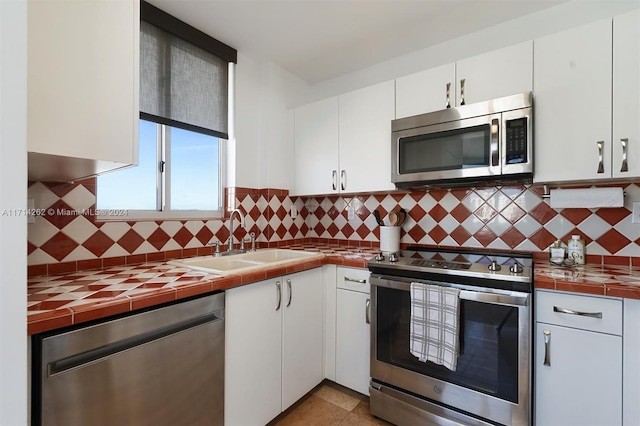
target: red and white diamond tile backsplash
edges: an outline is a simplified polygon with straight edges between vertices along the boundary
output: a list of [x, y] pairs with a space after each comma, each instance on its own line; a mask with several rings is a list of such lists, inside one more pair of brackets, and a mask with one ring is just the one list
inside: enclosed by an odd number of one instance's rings
[[[401, 244], [500, 249], [542, 252], [556, 239], [566, 240], [574, 233], [585, 238], [587, 255], [640, 257], [640, 225], [631, 223], [631, 202], [640, 200], [640, 187], [632, 183], [622, 185], [626, 193], [625, 207], [594, 209], [552, 209], [542, 196], [540, 188], [520, 185], [466, 189], [448, 189], [350, 196], [290, 197], [287, 190], [234, 188], [228, 189], [228, 195], [246, 215], [246, 228], [233, 231], [236, 241], [254, 231], [260, 247], [281, 245], [289, 241], [305, 239], [319, 239], [364, 246], [377, 247], [379, 240], [379, 229], [372, 212], [377, 209], [386, 222], [390, 211], [403, 208], [409, 213], [402, 229]], [[30, 266], [143, 255], [145, 261], [160, 252], [199, 254], [214, 238], [224, 243], [228, 240], [227, 219], [204, 220], [127, 221], [96, 221], [91, 211], [96, 207], [96, 179], [88, 179], [72, 184], [30, 182], [28, 195], [44, 213], [28, 226], [28, 262]], [[292, 218], [292, 205], [298, 213]]]

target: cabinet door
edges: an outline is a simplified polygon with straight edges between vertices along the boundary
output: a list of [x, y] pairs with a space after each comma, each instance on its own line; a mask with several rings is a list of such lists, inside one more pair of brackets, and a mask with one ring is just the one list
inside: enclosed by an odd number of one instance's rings
[[390, 81], [368, 87], [339, 96], [339, 117], [340, 187], [341, 191], [349, 193], [371, 191], [390, 190], [396, 188], [391, 182], [391, 121], [394, 117], [394, 81]]
[[295, 184], [295, 195], [307, 195], [337, 193], [339, 184], [338, 139], [338, 97], [333, 97], [296, 108], [294, 112], [295, 127], [294, 132], [295, 143], [294, 150]]
[[623, 378], [623, 425], [640, 425], [640, 381], [640, 326], [640, 300], [632, 299], [624, 299], [624, 348], [623, 363], [624, 367]]
[[[611, 178], [611, 115], [612, 39], [611, 20], [604, 20], [534, 40], [534, 71], [535, 115], [534, 119], [535, 141], [534, 182], [556, 182], [607, 178]], [[604, 173], [598, 173], [601, 156]]]
[[281, 412], [281, 353], [282, 349], [281, 334], [283, 305], [278, 309], [278, 292], [276, 284], [282, 280], [278, 279], [243, 286], [226, 291], [225, 318], [225, 424], [242, 426], [249, 425], [265, 425]]
[[[636, 10], [616, 17], [613, 22], [613, 134], [612, 142], [613, 146], [613, 158], [612, 169], [614, 177], [640, 177], [640, 113], [640, 11]], [[627, 171], [622, 171], [624, 145], [626, 145], [627, 155]]]
[[286, 409], [311, 390], [323, 380], [323, 276], [321, 267], [311, 270], [295, 274], [284, 278], [283, 286], [283, 327], [282, 374], [282, 411]]
[[465, 79], [464, 96], [465, 104], [469, 104], [532, 91], [533, 87], [533, 42], [529, 41], [461, 60], [456, 62], [457, 97], [457, 105], [461, 103], [461, 80]]
[[[100, 1], [96, 0], [78, 1], [29, 1], [28, 5], [28, 150], [37, 160], [39, 155], [65, 156], [64, 160], [55, 157], [62, 168], [73, 167], [82, 159], [94, 163], [95, 167], [79, 167], [77, 178], [86, 177], [87, 170], [102, 171], [137, 163], [139, 31], [139, 1]], [[30, 167], [30, 174], [37, 176], [41, 172]], [[74, 172], [66, 169], [59, 172], [66, 174]]]
[[455, 106], [456, 99], [455, 68], [455, 63], [451, 63], [423, 71], [398, 78], [395, 82], [396, 112], [395, 118], [400, 118], [412, 116], [447, 108], [447, 84], [450, 84], [449, 91], [449, 104], [451, 107]]
[[[547, 426], [588, 425], [600, 426], [605, 425], [613, 426], [622, 424], [622, 337], [551, 325], [543, 323], [536, 323], [535, 352], [535, 424]], [[545, 365], [545, 330], [549, 331], [548, 356], [549, 365]]]
[[369, 304], [370, 298], [369, 294], [341, 289], [337, 289], [337, 296], [336, 369], [336, 382], [342, 385], [367, 395], [369, 394], [370, 364], [370, 345]]

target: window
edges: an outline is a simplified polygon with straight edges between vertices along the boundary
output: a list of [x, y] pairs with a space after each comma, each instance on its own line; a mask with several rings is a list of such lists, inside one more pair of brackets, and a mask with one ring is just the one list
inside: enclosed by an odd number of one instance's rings
[[141, 2], [139, 160], [138, 166], [98, 176], [97, 207], [102, 213], [111, 210], [127, 210], [127, 216], [100, 215], [101, 219], [209, 218], [221, 214], [227, 157], [226, 144], [228, 138], [233, 86], [233, 65], [237, 57], [236, 51], [145, 2]]

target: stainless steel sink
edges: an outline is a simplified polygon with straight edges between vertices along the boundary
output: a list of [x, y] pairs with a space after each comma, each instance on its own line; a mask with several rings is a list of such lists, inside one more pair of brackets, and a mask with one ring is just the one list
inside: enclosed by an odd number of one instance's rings
[[172, 265], [211, 273], [221, 275], [244, 272], [265, 267], [274, 266], [278, 266], [303, 260], [321, 259], [324, 255], [318, 252], [309, 252], [285, 249], [265, 249], [252, 252], [221, 257], [205, 256], [169, 261], [168, 263]]

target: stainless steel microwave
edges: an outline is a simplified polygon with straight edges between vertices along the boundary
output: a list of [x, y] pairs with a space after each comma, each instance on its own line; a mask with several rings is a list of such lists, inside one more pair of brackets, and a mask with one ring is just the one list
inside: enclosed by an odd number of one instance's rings
[[392, 181], [398, 187], [424, 186], [489, 181], [510, 181], [531, 179], [533, 173], [532, 92], [521, 94], [400, 119], [392, 120]]

